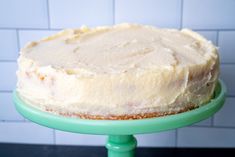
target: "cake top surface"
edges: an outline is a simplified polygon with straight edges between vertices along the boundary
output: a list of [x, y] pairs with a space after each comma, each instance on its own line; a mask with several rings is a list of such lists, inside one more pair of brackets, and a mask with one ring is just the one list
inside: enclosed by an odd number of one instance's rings
[[121, 24], [113, 26], [91, 28], [83, 27], [79, 29], [67, 29], [38, 41], [30, 43], [21, 50], [21, 55], [26, 58], [32, 60], [41, 66], [51, 66], [56, 68], [71, 69], [85, 69], [94, 72], [117, 72], [129, 70], [135, 68], [145, 69], [148, 68], [167, 68], [204, 64], [212, 57], [217, 55], [215, 48], [212, 43], [196, 33], [187, 29], [180, 30], [172, 29], [161, 29], [150, 26], [139, 25], [135, 24]]

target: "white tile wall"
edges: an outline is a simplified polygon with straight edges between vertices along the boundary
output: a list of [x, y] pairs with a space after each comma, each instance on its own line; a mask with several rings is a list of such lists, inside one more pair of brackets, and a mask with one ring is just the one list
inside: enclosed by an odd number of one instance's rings
[[203, 36], [207, 39], [211, 41], [213, 41], [211, 42], [215, 45], [217, 45], [217, 32], [215, 31], [195, 31], [197, 32]]
[[221, 78], [223, 79], [227, 86], [228, 91], [228, 95], [231, 96], [235, 96], [235, 82], [234, 84], [235, 76], [235, 64], [222, 64], [221, 67]]
[[180, 22], [181, 14], [180, 16], [181, 5], [181, 1], [179, 0], [116, 0], [115, 3], [115, 23], [121, 23], [126, 22], [139, 23], [153, 25], [161, 27], [170, 27], [179, 28], [180, 26]]
[[[95, 145], [93, 146], [100, 145], [104, 145], [107, 139], [107, 136], [101, 135], [90, 135], [80, 134], [70, 133], [56, 130], [58, 131], [55, 132], [56, 138], [56, 144], [73, 145]], [[138, 146], [147, 147], [145, 146], [156, 147], [161, 147], [165, 146], [170, 147], [175, 146], [176, 140], [175, 134], [176, 134], [174, 130], [172, 131], [168, 131], [160, 133], [147, 134], [141, 135], [135, 135], [138, 141]]]
[[0, 11], [0, 28], [48, 28], [48, 21], [47, 0], [19, 0], [21, 1], [13, 0], [1, 0]]
[[0, 92], [1, 90], [5, 91], [9, 91], [14, 89], [16, 84], [16, 77], [17, 63], [15, 62], [0, 62], [0, 75], [1, 73], [0, 82]]
[[176, 143], [176, 132], [175, 130], [171, 130], [171, 131], [162, 132], [160, 133], [156, 133], [140, 135], [136, 135], [135, 137], [136, 137], [138, 142], [138, 146], [144, 147], [148, 146], [149, 147], [174, 147]]
[[235, 129], [221, 128], [195, 127], [188, 127], [184, 128], [178, 129], [178, 137], [177, 146], [182, 147], [235, 147]]
[[233, 0], [224, 0], [226, 1], [220, 0], [203, 0], [203, 2], [198, 0], [184, 0], [183, 9], [183, 27], [187, 27], [197, 29], [235, 29], [235, 22], [234, 18], [235, 12], [235, 1]]
[[115, 23], [130, 22], [140, 23], [154, 25], [160, 27], [170, 27], [177, 28], [186, 27], [195, 30], [220, 47], [221, 65], [221, 77], [225, 82], [228, 88], [228, 97], [225, 105], [222, 110], [213, 117], [198, 123], [193, 126], [165, 132], [161, 133], [141, 135], [136, 136], [139, 141], [139, 146], [164, 147], [162, 146], [171, 147], [187, 147], [235, 147], [235, 110], [234, 106], [235, 100], [235, 19], [235, 0], [205, 0], [201, 1], [195, 0], [85, 0], [23, 0], [19, 1], [15, 0], [1, 0], [0, 3], [0, 142], [36, 143], [61, 144], [96, 145], [103, 145], [106, 139], [106, 136], [76, 134], [59, 131], [55, 131], [26, 121], [17, 113], [12, 102], [11, 91], [15, 88], [16, 80], [15, 73], [17, 66], [15, 61], [18, 55], [18, 49], [23, 46], [26, 42], [39, 39], [55, 32], [62, 28], [75, 27], [79, 27], [84, 24], [89, 26], [108, 25]]
[[17, 35], [15, 30], [0, 30], [0, 49], [1, 51], [0, 56], [0, 60], [15, 60], [17, 58], [18, 54]]
[[12, 93], [0, 93], [0, 120], [18, 120], [23, 121], [24, 119], [15, 109], [12, 99]]
[[207, 119], [200, 122], [194, 124], [194, 126], [211, 126], [212, 124], [212, 118], [211, 117]]
[[53, 144], [53, 130], [33, 123], [27, 122], [0, 122], [0, 142], [4, 142], [8, 143], [12, 142], [17, 143], [27, 143], [46, 144]]
[[107, 137], [103, 135], [90, 135], [80, 134], [70, 133], [56, 130], [58, 131], [55, 132], [56, 140], [56, 144], [74, 145], [104, 145], [106, 141]]
[[221, 59], [222, 63], [235, 63], [235, 31], [220, 31], [219, 34], [219, 38], [218, 42], [220, 54], [221, 55]]
[[227, 97], [226, 102], [224, 106], [214, 117], [214, 126], [220, 126], [231, 127], [235, 127], [235, 113], [234, 115], [235, 107], [235, 98], [228, 98]]
[[21, 48], [30, 41], [35, 41], [39, 40], [44, 37], [49, 36], [59, 31], [51, 30], [20, 30], [19, 32], [19, 36], [20, 48]]
[[78, 27], [82, 25], [94, 26], [99, 25], [109, 25], [113, 23], [113, 1], [111, 0], [59, 0], [61, 1], [55, 0], [49, 0], [50, 19], [51, 27], [54, 28]]

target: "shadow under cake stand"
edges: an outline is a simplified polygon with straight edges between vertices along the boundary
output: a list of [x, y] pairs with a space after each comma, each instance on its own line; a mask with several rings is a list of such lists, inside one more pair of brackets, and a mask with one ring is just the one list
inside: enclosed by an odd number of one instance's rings
[[93, 120], [74, 118], [66, 117], [48, 113], [37, 109], [23, 102], [15, 90], [13, 94], [13, 99], [17, 110], [26, 118], [38, 124], [48, 127], [64, 131], [78, 133], [89, 134], [104, 135], [108, 135], [108, 139], [106, 145], [107, 150], [108, 148], [108, 157], [133, 157], [135, 149], [137, 145], [137, 139], [132, 135], [136, 134], [140, 134], [158, 132], [164, 131], [181, 127], [187, 126], [205, 119], [211, 116], [220, 109], [223, 105], [225, 100], [226, 88], [224, 83], [219, 79], [213, 97], [210, 102], [196, 109], [182, 113], [160, 117], [143, 119], [135, 120]]

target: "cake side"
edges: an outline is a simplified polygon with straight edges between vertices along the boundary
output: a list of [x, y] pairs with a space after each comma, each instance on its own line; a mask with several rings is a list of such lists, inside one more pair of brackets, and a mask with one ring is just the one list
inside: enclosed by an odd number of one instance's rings
[[[213, 93], [219, 74], [219, 60], [217, 50], [214, 45], [198, 34], [189, 30], [177, 31], [179, 30], [159, 29], [149, 26], [133, 25], [125, 24], [111, 27], [102, 27], [91, 29], [84, 27], [80, 29], [70, 30], [66, 30], [37, 42], [33, 42], [21, 50], [21, 54], [18, 60], [19, 69], [17, 73], [18, 78], [17, 91], [24, 101], [38, 108], [58, 114], [91, 119], [131, 119], [146, 118], [182, 112], [199, 106], [209, 101]], [[106, 43], [109, 38], [111, 43]]]

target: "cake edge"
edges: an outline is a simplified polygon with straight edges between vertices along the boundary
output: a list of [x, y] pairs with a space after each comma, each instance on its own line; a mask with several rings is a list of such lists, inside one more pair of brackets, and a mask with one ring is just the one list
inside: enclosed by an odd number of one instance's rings
[[47, 107], [43, 110], [46, 112], [51, 113], [65, 117], [79, 118], [83, 119], [98, 120], [133, 120], [150, 118], [165, 117], [163, 116], [173, 115], [189, 111], [200, 107], [200, 105], [198, 105], [190, 103], [185, 107], [177, 111], [160, 112], [142, 113], [134, 114], [126, 115], [128, 114], [122, 115], [110, 115], [106, 116], [100, 115], [95, 115], [80, 113], [62, 112], [60, 112], [57, 110]]

